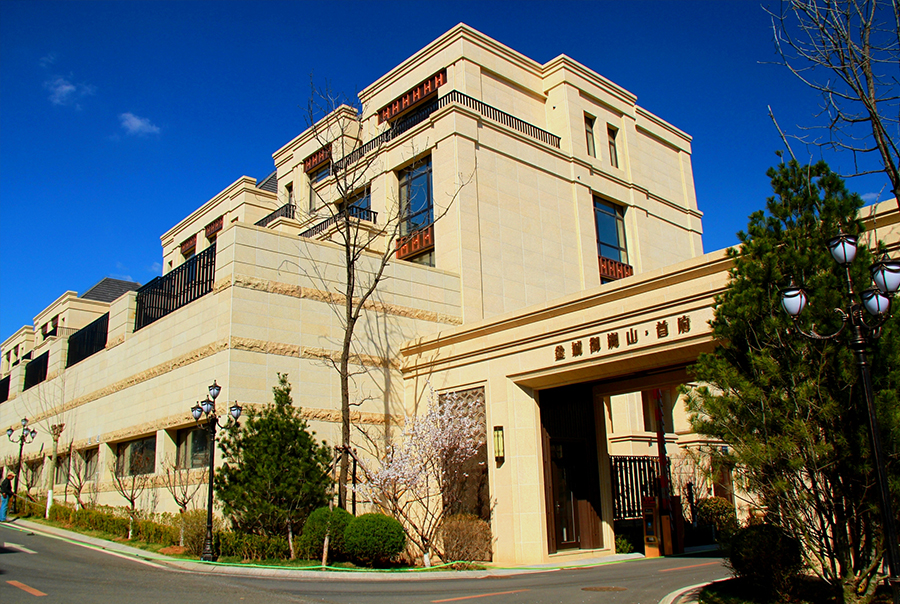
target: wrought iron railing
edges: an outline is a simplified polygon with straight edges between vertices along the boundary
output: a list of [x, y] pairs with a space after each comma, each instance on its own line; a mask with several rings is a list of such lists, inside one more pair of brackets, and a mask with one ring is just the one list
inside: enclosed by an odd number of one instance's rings
[[[657, 497], [659, 490], [659, 458], [648, 456], [610, 456], [613, 497], [613, 520], [619, 520], [640, 518], [642, 514], [642, 497]], [[667, 474], [671, 477], [671, 460], [668, 461]]]
[[49, 356], [49, 350], [41, 355], [27, 363], [25, 367], [25, 373], [23, 391], [28, 389], [44, 381], [47, 377]]
[[155, 278], [137, 291], [136, 304], [135, 331], [144, 327], [203, 296], [211, 291], [215, 273], [215, 259], [216, 247], [213, 243], [209, 248], [198, 254], [165, 275]]
[[412, 128], [428, 118], [435, 111], [451, 103], [457, 103], [474, 110], [491, 120], [502, 124], [519, 132], [556, 148], [560, 148], [560, 137], [552, 134], [527, 122], [461, 92], [454, 90], [432, 101], [393, 123], [392, 127], [366, 143], [343, 158], [334, 163], [335, 171], [344, 169], [358, 161], [367, 154]]
[[351, 206], [350, 208], [332, 216], [300, 234], [300, 237], [311, 238], [316, 236], [324, 232], [332, 226], [348, 217], [377, 224], [377, 213], [367, 208], [362, 208]]
[[276, 219], [282, 217], [293, 219], [295, 218], [296, 206], [292, 203], [287, 203], [255, 223], [256, 226], [264, 227]]
[[69, 337], [66, 368], [70, 367], [105, 348], [108, 336], [108, 325], [109, 313], [106, 313], [91, 323], [79, 330]]

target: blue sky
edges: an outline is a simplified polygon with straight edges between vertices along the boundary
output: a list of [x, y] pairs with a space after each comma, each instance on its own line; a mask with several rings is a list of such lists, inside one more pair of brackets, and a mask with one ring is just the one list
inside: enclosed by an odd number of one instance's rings
[[[790, 132], [815, 120], [819, 99], [774, 62], [771, 24], [760, 4], [777, 6], [777, 0], [713, 2], [296, 2], [53, 2], [2, 0], [0, 7], [0, 342], [67, 290], [83, 292], [106, 275], [145, 283], [161, 272], [160, 235], [241, 175], [262, 178], [273, 170], [272, 153], [303, 130], [310, 78], [352, 95], [461, 21], [542, 63], [565, 53], [638, 96], [638, 104], [693, 136], [693, 166], [698, 203], [704, 214], [704, 247], [710, 251], [734, 244], [751, 211], [762, 208], [770, 192], [765, 170], [779, 160], [773, 152], [783, 146], [766, 112], [770, 104], [783, 128]], [[878, 175], [850, 180], [849, 188], [871, 198], [881, 191], [888, 179]], [[850, 157], [825, 155], [834, 168], [851, 170]], [[819, 152], [794, 145], [800, 157], [820, 159]]]

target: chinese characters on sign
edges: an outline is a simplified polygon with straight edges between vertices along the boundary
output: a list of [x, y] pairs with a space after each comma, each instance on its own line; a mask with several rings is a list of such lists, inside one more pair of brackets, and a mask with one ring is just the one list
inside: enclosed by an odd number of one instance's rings
[[[683, 335], [689, 333], [691, 329], [691, 317], [685, 314], [675, 319], [677, 330], [677, 335]], [[636, 345], [640, 342], [641, 334], [637, 328], [624, 329], [624, 337], [626, 346]], [[669, 320], [660, 320], [655, 323], [656, 340], [670, 337]], [[613, 331], [606, 333], [606, 350], [618, 349], [620, 345], [620, 331]], [[602, 336], [593, 336], [588, 339], [588, 351], [592, 355], [602, 352]], [[570, 342], [571, 358], [584, 356], [583, 339]], [[566, 360], [566, 345], [557, 345], [554, 349], [554, 357], [556, 361]], [[644, 338], [652, 338], [650, 328], [643, 331]]]

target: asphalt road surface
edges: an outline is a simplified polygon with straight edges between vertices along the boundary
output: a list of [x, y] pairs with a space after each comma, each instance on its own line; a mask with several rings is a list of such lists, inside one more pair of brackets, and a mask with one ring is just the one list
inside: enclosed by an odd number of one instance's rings
[[665, 595], [677, 589], [727, 576], [721, 558], [705, 555], [636, 560], [595, 567], [520, 573], [504, 576], [488, 575], [477, 578], [450, 578], [419, 574], [398, 579], [394, 577], [330, 574], [312, 579], [219, 575], [175, 569], [166, 566], [0, 525], [0, 604], [34, 603], [97, 604], [159, 603], [163, 604], [297, 603], [354, 604], [440, 604], [458, 602], [469, 604], [657, 604]]

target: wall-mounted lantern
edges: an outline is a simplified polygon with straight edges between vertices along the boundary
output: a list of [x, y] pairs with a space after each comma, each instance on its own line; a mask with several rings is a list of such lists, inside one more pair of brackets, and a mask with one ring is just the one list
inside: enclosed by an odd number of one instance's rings
[[504, 430], [502, 426], [494, 426], [493, 430], [494, 450], [496, 462], [498, 466], [502, 464], [505, 457], [505, 453]]

